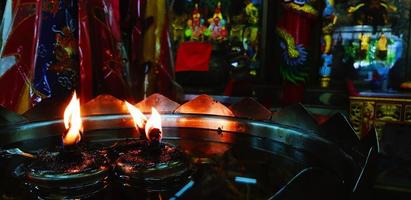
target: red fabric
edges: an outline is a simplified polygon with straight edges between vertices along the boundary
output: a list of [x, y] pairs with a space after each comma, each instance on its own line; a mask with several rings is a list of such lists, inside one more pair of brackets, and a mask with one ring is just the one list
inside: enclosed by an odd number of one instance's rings
[[79, 27], [79, 46], [80, 76], [80, 98], [82, 102], [86, 102], [92, 99], [93, 95], [93, 71], [91, 47], [90, 45], [91, 43], [90, 39], [89, 26], [87, 12], [86, 0], [79, 0], [78, 2], [79, 12], [78, 10], [79, 21], [78, 19]]
[[[120, 4], [119, 0], [110, 0], [108, 1], [106, 0], [106, 5], [111, 9], [112, 17], [110, 21], [109, 21], [111, 28], [113, 36], [117, 42], [121, 40], [120, 19]], [[109, 7], [110, 6], [112, 7]]]
[[124, 25], [127, 29], [131, 31], [131, 35], [129, 47], [130, 47], [129, 54], [130, 63], [129, 70], [129, 74], [131, 82], [130, 89], [136, 93], [139, 98], [143, 96], [142, 92], [144, 91], [144, 81], [145, 71], [144, 67], [141, 62], [141, 57], [143, 53], [143, 45], [144, 21], [144, 17], [146, 1], [144, 0], [130, 0], [127, 14], [124, 20]]
[[15, 18], [12, 27], [12, 31], [9, 36], [7, 41], [3, 44], [4, 48], [3, 52], [1, 56], [5, 57], [10, 56], [17, 56], [17, 62], [7, 71], [0, 78], [0, 105], [12, 111], [18, 111], [19, 104], [26, 104], [28, 99], [22, 99], [26, 85], [32, 81], [34, 69], [36, 46], [38, 40], [39, 28], [39, 17], [41, 9], [31, 9], [41, 7], [41, 1], [31, 0], [23, 0], [19, 2], [13, 0], [13, 11], [14, 16], [20, 16]]
[[211, 44], [207, 43], [197, 42], [185, 42], [187, 43], [182, 43], [178, 49], [177, 53], [176, 66], [176, 72], [187, 71], [208, 71], [209, 64], [211, 53], [212, 48]]
[[312, 28], [316, 18], [312, 15], [298, 11], [293, 10], [289, 8], [285, 8], [282, 17], [279, 21], [277, 26], [285, 30], [290, 34], [292, 35], [295, 40], [296, 44], [303, 44], [304, 47], [307, 48], [309, 47], [311, 42]]
[[[128, 97], [128, 91], [127, 85], [123, 77], [123, 69], [119, 50], [117, 46], [118, 42], [113, 34], [119, 26], [111, 27], [111, 23], [117, 23], [113, 18], [114, 16], [105, 15], [104, 6], [108, 6], [112, 7], [111, 3], [115, 0], [87, 0], [90, 27], [89, 27], [93, 60], [93, 66], [95, 74], [93, 79], [95, 84], [97, 84], [97, 93], [101, 93], [110, 94], [120, 99], [124, 99]], [[105, 16], [105, 20], [98, 17], [100, 16]]]

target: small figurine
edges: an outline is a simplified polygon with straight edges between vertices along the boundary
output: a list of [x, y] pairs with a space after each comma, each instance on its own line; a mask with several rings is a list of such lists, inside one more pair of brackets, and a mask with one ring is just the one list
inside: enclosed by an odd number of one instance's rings
[[191, 20], [190, 18], [187, 22], [187, 28], [185, 32], [186, 39], [187, 38], [189, 38], [189, 40], [200, 41], [204, 39], [204, 35], [208, 33], [206, 33], [206, 28], [204, 25], [204, 21], [201, 17], [200, 10], [199, 12], [198, 4], [195, 4], [195, 8], [193, 10]]
[[251, 60], [255, 61], [258, 50], [258, 42], [259, 29], [258, 25], [259, 17], [259, 12], [255, 5], [249, 0], [246, 0], [245, 15], [247, 19], [247, 25], [244, 30], [244, 34], [243, 43], [248, 43], [248, 45], [243, 45], [246, 50], [247, 54], [251, 59]]
[[362, 60], [366, 58], [368, 51], [369, 47], [370, 37], [368, 34], [363, 34], [362, 32], [359, 36], [360, 44], [359, 56], [357, 57]]
[[221, 21], [223, 18], [221, 6], [221, 2], [219, 2], [218, 1], [217, 6], [215, 9], [214, 14], [212, 19], [219, 18]]
[[199, 26], [201, 23], [201, 16], [198, 6], [198, 5], [196, 2], [195, 7], [192, 13], [193, 26]]
[[321, 68], [320, 69], [321, 83], [322, 87], [328, 87], [330, 79], [331, 74], [332, 56], [331, 52], [333, 40], [332, 35], [334, 31], [335, 25], [337, 21], [337, 16], [334, 15], [334, 0], [325, 0], [325, 4], [326, 4], [322, 14], [323, 20], [322, 32], [324, 45], [323, 54], [322, 56], [323, 60], [323, 64]]
[[334, 1], [332, 0], [326, 0], [326, 7], [325, 7], [322, 15], [324, 19], [322, 30], [323, 38], [325, 45], [325, 47], [323, 53], [328, 54], [331, 52], [332, 40], [332, 34], [334, 30], [336, 22], [337, 22], [337, 16], [334, 15]]
[[377, 45], [377, 49], [376, 56], [378, 59], [385, 60], [387, 56], [388, 42], [388, 40], [384, 33], [383, 32], [378, 40]]
[[223, 41], [227, 39], [228, 32], [226, 28], [226, 22], [223, 17], [221, 10], [221, 2], [218, 2], [217, 6], [213, 15], [213, 17], [208, 20], [209, 24], [208, 30], [209, 30], [211, 35], [211, 39], [215, 41]]

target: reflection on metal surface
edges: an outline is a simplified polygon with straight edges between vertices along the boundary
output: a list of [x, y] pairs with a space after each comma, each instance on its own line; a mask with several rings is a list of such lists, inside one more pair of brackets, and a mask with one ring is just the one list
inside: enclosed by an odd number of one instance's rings
[[[313, 167], [309, 167], [302, 170], [296, 175], [284, 186], [268, 199], [271, 200], [296, 199], [301, 199], [301, 194], [304, 194], [304, 199], [345, 199], [343, 193], [342, 189], [343, 181], [333, 174], [323, 169]], [[303, 185], [307, 180], [311, 180], [311, 184], [307, 185]], [[318, 185], [322, 185], [322, 187], [317, 187]]]
[[235, 176], [235, 181], [239, 183], [248, 184], [256, 184], [257, 182], [257, 180], [253, 178], [243, 177], [241, 177], [237, 176], [236, 178]]
[[270, 119], [271, 115], [271, 111], [266, 108], [258, 102], [255, 100], [251, 98], [245, 98], [240, 101], [234, 104], [229, 107], [232, 111], [236, 117], [249, 118], [249, 119], [260, 120], [266, 120]]
[[138, 108], [144, 113], [150, 113], [151, 111], [151, 107], [152, 107], [156, 108], [158, 112], [163, 113], [172, 113], [181, 105], [160, 94], [156, 93], [151, 95], [145, 99], [134, 105]]
[[0, 125], [10, 124], [14, 124], [25, 121], [27, 120], [25, 118], [21, 116], [16, 113], [9, 111], [1, 106], [0, 107]]
[[307, 109], [301, 104], [296, 104], [284, 108], [277, 112], [273, 114], [271, 120], [277, 123], [286, 125], [299, 128], [305, 130], [309, 130], [313, 131], [317, 133], [320, 133], [320, 128], [316, 120], [315, 119]]
[[21, 149], [17, 148], [11, 148], [13, 149], [1, 150], [0, 151], [0, 158], [4, 158], [18, 155], [21, 156], [28, 158], [34, 158], [32, 159], [36, 158], [36, 156], [32, 154], [25, 152], [24, 153]]
[[346, 117], [340, 113], [337, 113], [321, 125], [323, 129], [325, 134], [323, 136], [332, 141], [340, 145], [344, 145], [348, 147], [347, 148], [351, 149], [351, 148], [359, 145], [359, 139], [350, 123]]
[[234, 117], [234, 115], [231, 110], [222, 104], [214, 100], [214, 99], [207, 95], [201, 95], [196, 98], [184, 104], [178, 108], [175, 112], [175, 113], [196, 114], [206, 114], [210, 115], [229, 116]]
[[128, 113], [127, 107], [125, 106], [124, 102], [110, 95], [99, 95], [82, 106], [82, 113], [84, 113], [84, 115], [94, 115], [109, 114], [113, 114]]
[[29, 110], [22, 115], [29, 121], [46, 121], [52, 119], [59, 119], [63, 115], [65, 107], [69, 102], [71, 100], [71, 96], [69, 97], [55, 97], [44, 99], [34, 107]]
[[194, 181], [191, 181], [185, 185], [173, 196], [175, 197], [170, 198], [170, 200], [173, 199], [175, 199], [181, 196], [188, 190], [193, 187], [194, 183]]

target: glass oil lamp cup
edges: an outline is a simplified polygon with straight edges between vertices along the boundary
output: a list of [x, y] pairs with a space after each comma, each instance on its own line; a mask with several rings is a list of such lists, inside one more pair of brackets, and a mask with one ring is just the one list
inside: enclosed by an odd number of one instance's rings
[[64, 123], [66, 130], [62, 137], [62, 145], [53, 150], [44, 150], [33, 160], [25, 166], [25, 175], [26, 183], [29, 187], [31, 192], [38, 198], [53, 199], [66, 199], [85, 198], [95, 195], [106, 187], [110, 168], [108, 160], [102, 151], [96, 150], [91, 150], [86, 144], [81, 142], [83, 129], [80, 108], [80, 102], [75, 93], [74, 94], [71, 101], [65, 110], [64, 115]]
[[126, 103], [132, 116], [136, 126], [136, 130], [140, 132], [140, 139], [127, 140], [118, 145], [116, 150], [119, 156], [115, 163], [115, 175], [122, 186], [127, 186], [139, 190], [150, 191], [163, 191], [171, 186], [180, 184], [183, 179], [187, 179], [189, 175], [189, 171], [188, 160], [184, 154], [179, 149], [172, 145], [161, 141], [162, 137], [161, 117], [157, 110], [153, 108], [150, 118], [147, 120], [137, 108]]

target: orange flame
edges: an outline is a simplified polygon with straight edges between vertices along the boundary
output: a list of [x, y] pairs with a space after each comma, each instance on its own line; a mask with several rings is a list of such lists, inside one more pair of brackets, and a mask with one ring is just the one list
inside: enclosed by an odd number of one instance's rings
[[64, 112], [64, 120], [65, 128], [68, 129], [66, 134], [64, 135], [63, 136], [63, 145], [68, 146], [76, 144], [81, 140], [81, 134], [83, 130], [81, 115], [80, 108], [80, 101], [77, 97], [75, 91], [70, 102], [66, 108]]
[[133, 119], [134, 123], [136, 127], [136, 128], [140, 128], [140, 129], [144, 128], [145, 122], [146, 124], [147, 119], [143, 113], [137, 108], [126, 101], [125, 103]]
[[161, 117], [157, 110], [154, 108], [152, 108], [152, 112], [150, 117], [147, 122], [145, 128], [146, 136], [149, 141], [151, 141], [152, 137], [151, 135], [150, 137], [151, 132], [153, 129], [157, 129], [159, 130], [158, 141], [161, 141], [161, 135], [162, 137], [161, 131], [162, 133]]

